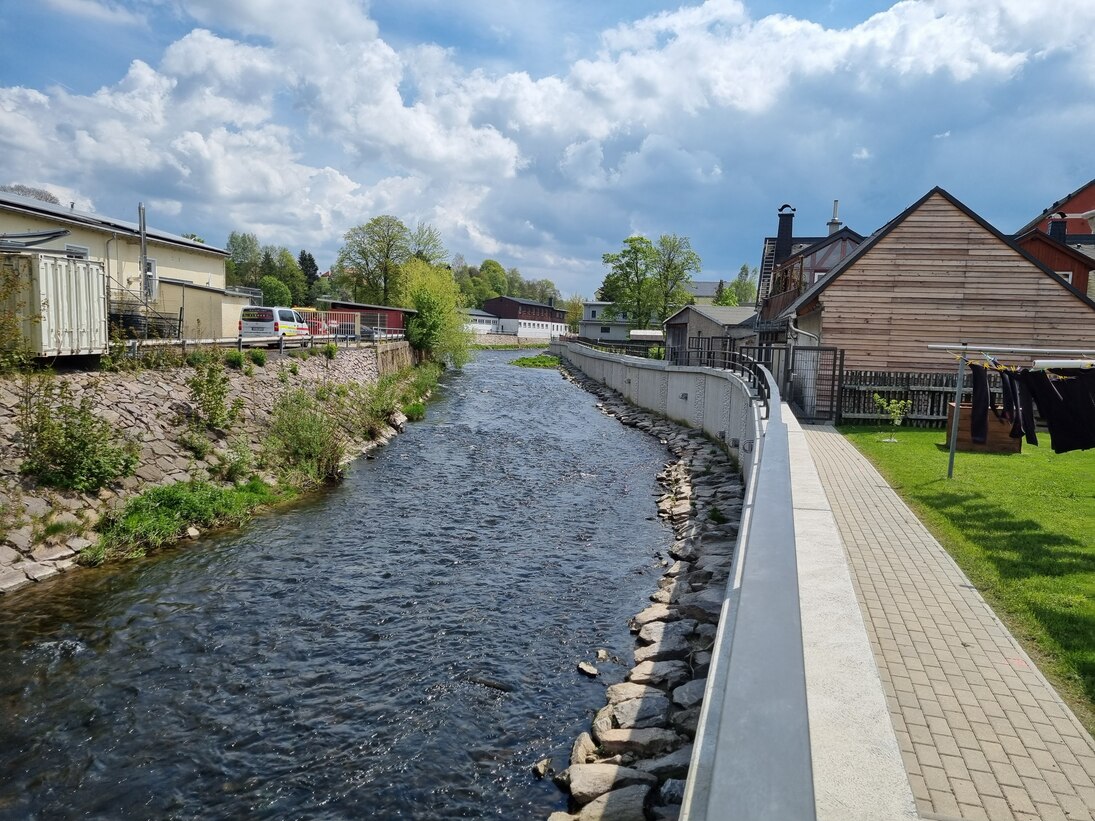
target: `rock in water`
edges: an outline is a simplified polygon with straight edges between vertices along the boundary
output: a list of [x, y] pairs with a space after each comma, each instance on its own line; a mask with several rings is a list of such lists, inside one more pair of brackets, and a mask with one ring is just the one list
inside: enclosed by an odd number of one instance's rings
[[536, 777], [542, 779], [553, 770], [550, 758], [543, 758], [533, 766], [532, 770]]
[[598, 676], [599, 672], [597, 668], [587, 662], [579, 662], [577, 666], [579, 671], [587, 676], [594, 678]]

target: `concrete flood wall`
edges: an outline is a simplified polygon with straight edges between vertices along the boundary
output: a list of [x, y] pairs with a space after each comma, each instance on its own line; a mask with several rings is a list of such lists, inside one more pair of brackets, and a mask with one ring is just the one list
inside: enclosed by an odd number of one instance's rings
[[588, 376], [618, 391], [637, 405], [691, 425], [737, 447], [747, 491], [730, 580], [727, 587], [680, 818], [687, 821], [734, 818], [771, 821], [916, 819], [915, 807], [840, 535], [800, 426], [770, 379], [772, 406], [766, 421], [747, 384], [733, 373], [710, 368], [674, 367], [662, 362], [605, 353], [576, 343], [556, 342], [551, 349]]
[[750, 454], [762, 436], [764, 422], [756, 414], [751, 390], [744, 380], [729, 371], [696, 367], [673, 367], [662, 361], [602, 352], [577, 343], [556, 341], [551, 344], [552, 353], [564, 357], [589, 377], [615, 390], [636, 405], [699, 429], [726, 443], [732, 453], [741, 458], [746, 485], [751, 481], [752, 475]]

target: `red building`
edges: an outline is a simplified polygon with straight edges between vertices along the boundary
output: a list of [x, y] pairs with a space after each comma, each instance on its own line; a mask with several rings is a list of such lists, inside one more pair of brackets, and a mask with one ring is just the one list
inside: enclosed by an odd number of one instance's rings
[[1091, 223], [1080, 215], [1095, 211], [1095, 180], [1093, 180], [1049, 206], [1040, 215], [1020, 229], [1016, 235], [1024, 235], [1030, 230], [1036, 228], [1047, 234], [1051, 233], [1050, 226], [1051, 219], [1059, 213], [1066, 216], [1064, 231], [1065, 235], [1089, 235], [1093, 233]]
[[482, 310], [499, 318], [500, 329], [502, 333], [515, 334], [521, 337], [555, 337], [566, 333], [566, 311], [554, 307], [554, 299], [546, 304], [516, 297], [500, 296], [483, 302]]
[[[1038, 229], [1031, 229], [1015, 238], [1016, 244], [1034, 258], [1055, 272], [1082, 293], [1091, 295], [1090, 289], [1095, 283], [1091, 281], [1090, 274], [1095, 267], [1095, 259]], [[1061, 220], [1053, 223], [1053, 228], [1065, 221]]]
[[357, 303], [346, 301], [326, 300], [321, 298], [318, 301], [323, 303], [339, 322], [343, 322], [357, 314], [361, 329], [375, 329], [384, 334], [405, 335], [408, 317], [417, 313], [413, 309]]

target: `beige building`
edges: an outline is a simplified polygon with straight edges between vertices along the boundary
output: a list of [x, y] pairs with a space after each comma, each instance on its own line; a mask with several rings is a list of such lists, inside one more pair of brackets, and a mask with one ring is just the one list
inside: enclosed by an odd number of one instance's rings
[[225, 263], [228, 253], [222, 249], [155, 229], [146, 229], [147, 278], [140, 273], [140, 236], [138, 224], [98, 215], [6, 192], [0, 192], [0, 236], [68, 231], [29, 250], [54, 252], [103, 263], [105, 271], [111, 321], [136, 327], [148, 322], [172, 337], [177, 333], [189, 338], [234, 337], [237, 333], [240, 308], [250, 303], [247, 296], [226, 290]]

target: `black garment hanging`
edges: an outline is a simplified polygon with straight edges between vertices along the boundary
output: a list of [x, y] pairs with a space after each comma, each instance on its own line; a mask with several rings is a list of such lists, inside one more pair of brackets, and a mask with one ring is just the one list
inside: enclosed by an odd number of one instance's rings
[[1016, 376], [1031, 392], [1041, 415], [1046, 421], [1050, 433], [1054, 452], [1059, 453], [1095, 448], [1095, 400], [1092, 382], [1081, 369], [1055, 369], [1054, 373], [1071, 378], [1054, 380], [1044, 371], [1019, 371]]
[[968, 363], [972, 373], [972, 406], [970, 426], [971, 436], [971, 442], [984, 445], [988, 437], [988, 425], [989, 393], [987, 372], [984, 366]]

